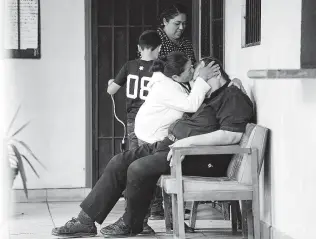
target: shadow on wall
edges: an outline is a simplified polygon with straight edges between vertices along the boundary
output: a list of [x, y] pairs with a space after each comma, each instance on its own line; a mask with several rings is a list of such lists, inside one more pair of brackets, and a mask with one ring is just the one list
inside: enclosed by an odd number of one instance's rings
[[272, 221], [272, 214], [271, 216], [272, 208], [271, 185], [271, 146], [272, 134], [271, 130], [269, 130], [268, 135], [265, 153], [264, 158], [264, 164], [263, 171], [260, 173], [263, 174], [263, 191], [264, 195], [263, 196], [263, 217], [265, 221], [266, 222], [271, 225]]

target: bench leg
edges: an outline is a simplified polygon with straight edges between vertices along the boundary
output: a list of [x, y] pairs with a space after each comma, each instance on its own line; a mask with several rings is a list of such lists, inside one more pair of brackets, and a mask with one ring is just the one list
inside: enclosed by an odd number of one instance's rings
[[254, 235], [255, 239], [260, 239], [261, 235], [260, 230], [260, 213], [259, 196], [259, 190], [257, 187], [254, 191], [254, 195], [252, 203], [253, 221], [254, 231]]
[[169, 195], [163, 190], [163, 196], [164, 210], [165, 220], [166, 234], [172, 234], [172, 228], [171, 230], [172, 220], [172, 209], [171, 200], [171, 196]]
[[183, 198], [176, 194], [172, 194], [172, 207], [173, 227], [173, 237], [176, 239], [185, 239], [184, 217]]
[[238, 201], [231, 201], [231, 218], [232, 232], [235, 233], [236, 233], [238, 228], [237, 229], [238, 225], [238, 208], [239, 206]]
[[191, 207], [190, 218], [189, 225], [191, 228], [195, 228], [196, 223], [197, 211], [197, 210], [199, 203], [198, 201], [193, 201]]
[[242, 201], [242, 232], [243, 238], [254, 239], [253, 222], [252, 206], [252, 202], [247, 200], [248, 201]]

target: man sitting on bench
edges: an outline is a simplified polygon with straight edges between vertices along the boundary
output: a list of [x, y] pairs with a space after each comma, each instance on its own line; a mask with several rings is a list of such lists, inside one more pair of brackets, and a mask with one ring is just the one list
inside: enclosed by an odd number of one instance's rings
[[[253, 106], [251, 100], [241, 90], [234, 86], [228, 87], [230, 80], [218, 60], [211, 58], [204, 59], [205, 65], [212, 61], [219, 65], [221, 74], [217, 79], [212, 79], [211, 89], [207, 97], [196, 113], [185, 113], [182, 118], [173, 123], [169, 128], [169, 135], [164, 140], [151, 144], [145, 144], [139, 147], [114, 156], [106, 167], [101, 177], [85, 200], [80, 205], [82, 209], [77, 218], [73, 218], [63, 226], [53, 229], [53, 234], [66, 236], [81, 235], [96, 235], [95, 221], [101, 224], [120, 198], [122, 192], [126, 187], [127, 207], [125, 213], [118, 221], [101, 229], [101, 233], [106, 237], [132, 236], [142, 232], [143, 228], [143, 221], [146, 214], [160, 175], [171, 173], [167, 157], [171, 145], [182, 146], [205, 145], [220, 145], [235, 144], [239, 142], [246, 127], [253, 117]], [[183, 163], [183, 174], [210, 177], [224, 176], [232, 155], [213, 155], [201, 160], [185, 159]]]

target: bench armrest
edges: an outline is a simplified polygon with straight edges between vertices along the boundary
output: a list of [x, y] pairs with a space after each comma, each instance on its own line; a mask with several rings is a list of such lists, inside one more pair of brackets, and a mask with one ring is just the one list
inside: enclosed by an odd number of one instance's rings
[[238, 145], [227, 145], [223, 146], [202, 146], [180, 147], [172, 147], [173, 154], [171, 171], [171, 175], [176, 177], [179, 190], [182, 190], [182, 162], [181, 157], [188, 155], [204, 155], [225, 154], [248, 154], [252, 155], [253, 159], [252, 167], [252, 172], [253, 176], [257, 176], [259, 172], [260, 168], [258, 168], [258, 162], [257, 160], [258, 150], [254, 148], [243, 148]]
[[213, 146], [201, 146], [181, 147], [173, 147], [172, 149], [179, 152], [182, 155], [199, 155], [218, 154], [230, 154], [245, 153], [250, 154], [252, 149], [248, 148], [243, 148], [236, 144], [237, 145], [233, 145]]

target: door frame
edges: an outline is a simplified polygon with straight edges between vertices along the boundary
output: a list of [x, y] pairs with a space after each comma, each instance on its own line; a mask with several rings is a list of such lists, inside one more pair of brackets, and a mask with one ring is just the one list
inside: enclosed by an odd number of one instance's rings
[[85, 36], [85, 54], [84, 58], [85, 62], [85, 119], [86, 123], [85, 128], [85, 140], [86, 138], [85, 147], [85, 187], [92, 188], [94, 184], [93, 180], [94, 176], [95, 160], [94, 161], [93, 142], [94, 138], [93, 125], [94, 116], [93, 107], [93, 93], [92, 95], [93, 87], [93, 81], [95, 74], [95, 68], [92, 67], [97, 59], [93, 59], [95, 55], [95, 49], [93, 49], [93, 42], [95, 38], [92, 35], [96, 33], [95, 29], [94, 31], [96, 19], [92, 19], [93, 4], [94, 0], [84, 0]]

